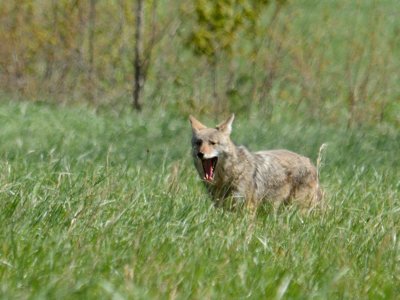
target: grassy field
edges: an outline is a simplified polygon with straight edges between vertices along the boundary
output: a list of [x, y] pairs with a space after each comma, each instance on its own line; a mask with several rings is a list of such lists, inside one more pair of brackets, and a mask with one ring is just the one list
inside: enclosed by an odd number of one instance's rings
[[309, 156], [315, 161], [319, 145], [325, 141], [329, 144], [322, 171], [322, 183], [327, 192], [328, 210], [306, 216], [290, 206], [275, 213], [266, 206], [254, 219], [244, 212], [229, 212], [214, 208], [199, 181], [190, 160], [189, 149], [190, 128], [186, 116], [157, 111], [140, 115], [110, 112], [95, 113], [85, 108], [62, 108], [53, 106], [2, 101], [0, 105], [0, 241], [0, 298], [7, 299], [46, 298], [119, 299], [228, 299], [235, 298], [266, 299], [361, 299], [395, 299], [400, 294], [400, 162], [399, 158], [400, 134], [392, 128], [358, 128], [354, 130], [291, 118], [276, 118], [266, 122], [255, 117], [246, 118], [239, 115], [234, 124], [233, 139], [254, 149], [285, 147]]
[[[98, 2], [91, 57], [87, 2], [47, 1], [0, 4], [0, 54], [0, 260], [0, 299], [388, 299], [397, 299], [400, 294], [400, 84], [400, 59], [398, 0], [328, 1], [289, 1], [279, 12], [274, 5], [265, 10], [255, 33], [240, 33], [231, 53], [220, 58], [213, 92], [213, 76], [206, 58], [193, 55], [187, 41], [195, 21], [193, 4], [183, 1], [161, 1], [154, 19], [156, 31], [164, 32], [155, 46], [144, 91], [142, 113], [129, 112], [133, 75], [133, 4], [125, 1]], [[188, 113], [194, 114], [207, 124], [216, 124], [228, 115], [214, 120], [220, 105], [222, 111], [236, 112], [233, 140], [254, 150], [284, 148], [309, 156], [315, 162], [320, 144], [328, 143], [321, 172], [321, 181], [326, 193], [326, 210], [305, 214], [289, 206], [276, 211], [267, 205], [259, 210], [255, 218], [244, 211], [230, 212], [214, 208], [193, 167], [190, 155], [190, 129]], [[145, 20], [151, 20], [148, 9]], [[278, 16], [271, 22], [274, 11]], [[149, 33], [154, 29], [148, 22]]]

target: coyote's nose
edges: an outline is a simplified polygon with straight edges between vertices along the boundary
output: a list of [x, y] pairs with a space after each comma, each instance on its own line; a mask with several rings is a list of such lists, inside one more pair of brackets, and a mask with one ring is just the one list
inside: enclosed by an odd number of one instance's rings
[[204, 155], [202, 152], [198, 152], [197, 156], [198, 156], [199, 159], [203, 159]]

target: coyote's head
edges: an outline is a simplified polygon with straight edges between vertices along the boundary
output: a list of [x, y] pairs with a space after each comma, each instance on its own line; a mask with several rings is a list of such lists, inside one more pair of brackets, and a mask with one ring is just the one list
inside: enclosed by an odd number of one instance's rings
[[192, 116], [189, 117], [192, 128], [192, 152], [196, 168], [203, 179], [209, 182], [213, 182], [219, 166], [222, 165], [223, 161], [230, 152], [232, 145], [230, 138], [230, 134], [232, 129], [232, 123], [234, 119], [234, 113], [227, 120], [218, 125], [214, 128], [208, 128]]

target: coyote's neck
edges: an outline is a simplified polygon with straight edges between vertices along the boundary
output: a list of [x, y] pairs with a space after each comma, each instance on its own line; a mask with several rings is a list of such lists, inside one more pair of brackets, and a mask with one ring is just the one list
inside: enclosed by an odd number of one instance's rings
[[243, 146], [237, 146], [232, 143], [228, 146], [229, 151], [227, 151], [223, 159], [221, 159], [219, 163], [219, 167], [217, 170], [215, 178], [215, 182], [211, 187], [210, 185], [210, 190], [215, 197], [220, 198], [224, 198], [228, 196], [232, 193], [236, 192], [241, 189], [241, 186], [249, 181], [244, 177], [248, 176], [249, 170], [253, 170], [253, 164], [250, 158], [252, 154]]

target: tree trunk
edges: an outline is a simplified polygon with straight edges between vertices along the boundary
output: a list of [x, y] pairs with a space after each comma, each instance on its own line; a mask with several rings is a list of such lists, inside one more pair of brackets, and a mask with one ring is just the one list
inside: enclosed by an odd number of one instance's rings
[[222, 112], [222, 105], [219, 93], [219, 73], [218, 75], [219, 69], [218, 70], [219, 64], [219, 57], [217, 53], [214, 53], [212, 58], [209, 62], [211, 66], [210, 68], [212, 84], [212, 94], [214, 105], [213, 104], [214, 110], [214, 112], [217, 118]]
[[89, 61], [88, 78], [91, 85], [93, 81], [93, 72], [94, 66], [93, 68], [94, 62], [94, 35], [96, 16], [96, 0], [90, 0], [89, 22]]
[[134, 69], [134, 77], [133, 100], [133, 108], [140, 111], [142, 107], [141, 102], [141, 96], [144, 82], [143, 63], [143, 34], [144, 28], [143, 23], [144, 15], [143, 0], [136, 0], [136, 11], [135, 13], [136, 17], [135, 40], [135, 46]]
[[94, 43], [96, 23], [96, 0], [90, 0], [89, 13], [89, 34], [88, 38], [89, 46], [88, 52], [89, 50], [89, 64], [87, 72], [87, 80], [88, 85], [86, 87], [88, 92], [88, 96], [91, 102], [92, 100], [92, 103], [95, 99], [95, 95], [94, 90], [95, 92], [94, 75]]
[[[51, 78], [53, 74], [53, 70], [55, 57], [55, 46], [49, 43], [46, 46], [46, 67], [45, 72], [44, 79], [47, 80]], [[54, 0], [52, 2], [51, 10], [52, 8], [52, 34], [54, 39], [58, 39], [58, 9], [57, 2], [58, 1]]]

